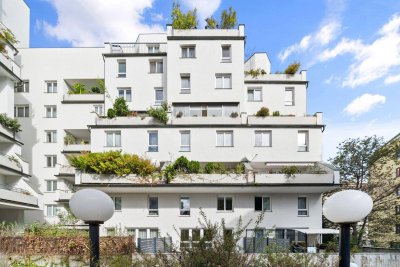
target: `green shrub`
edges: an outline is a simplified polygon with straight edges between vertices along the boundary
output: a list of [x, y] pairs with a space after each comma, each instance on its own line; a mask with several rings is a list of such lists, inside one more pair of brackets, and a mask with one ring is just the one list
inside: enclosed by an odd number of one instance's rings
[[210, 162], [206, 164], [204, 168], [204, 172], [208, 174], [214, 174], [212, 173], [222, 174], [226, 173], [226, 169], [224, 165], [222, 163]]
[[223, 10], [221, 14], [221, 18], [220, 27], [222, 29], [231, 29], [235, 28], [236, 24], [236, 11], [231, 7], [230, 6], [228, 10]]
[[175, 29], [193, 29], [197, 28], [198, 23], [197, 18], [197, 11], [196, 9], [190, 10], [185, 14], [181, 11], [179, 3], [173, 3], [173, 8], [171, 13], [172, 23], [172, 27]]
[[147, 110], [148, 115], [156, 119], [165, 124], [167, 124], [168, 120], [168, 110], [169, 108], [167, 103], [165, 102], [164, 101], [160, 107], [152, 107]]
[[256, 116], [259, 117], [264, 117], [269, 116], [269, 109], [266, 107], [261, 107], [260, 110], [257, 111]]
[[21, 126], [17, 119], [14, 119], [9, 117], [5, 114], [0, 114], [0, 124], [4, 127], [8, 129], [12, 132], [14, 133], [22, 131], [21, 130]]
[[165, 168], [163, 172], [166, 179], [167, 183], [170, 183], [175, 177], [177, 173], [176, 172], [175, 168], [173, 164], [169, 165]]
[[283, 173], [288, 177], [294, 176], [295, 174], [300, 172], [299, 168], [296, 166], [289, 166], [285, 167], [282, 167], [282, 173]]
[[251, 78], [256, 78], [260, 75], [264, 75], [267, 74], [265, 70], [260, 68], [256, 69], [251, 69], [247, 71], [244, 71], [245, 76], [251, 75], [253, 77]]
[[189, 161], [188, 166], [188, 172], [191, 173], [197, 174], [201, 172], [201, 166], [199, 162], [197, 161]]
[[0, 41], [1, 39], [0, 46], [0, 52], [4, 54], [7, 54], [6, 45], [7, 42], [12, 44], [13, 45], [17, 44], [19, 42], [16, 38], [15, 36], [10, 29], [6, 28], [4, 28], [0, 30]]
[[116, 117], [116, 113], [114, 109], [111, 108], [107, 110], [107, 117], [111, 119]]
[[280, 116], [280, 112], [278, 111], [274, 111], [272, 115], [273, 116]]
[[189, 161], [185, 156], [182, 156], [175, 160], [175, 161], [173, 165], [176, 171], [179, 172], [188, 173], [189, 167], [188, 169]]
[[295, 62], [291, 64], [285, 69], [284, 73], [287, 74], [292, 74], [290, 75], [296, 74], [300, 67], [301, 66], [300, 62]]
[[115, 101], [113, 107], [114, 111], [115, 109], [116, 116], [127, 116], [128, 112], [129, 114], [129, 109], [125, 99], [122, 97], [117, 97]]
[[243, 163], [240, 163], [236, 165], [234, 169], [234, 172], [237, 174], [244, 174], [245, 172], [245, 167]]

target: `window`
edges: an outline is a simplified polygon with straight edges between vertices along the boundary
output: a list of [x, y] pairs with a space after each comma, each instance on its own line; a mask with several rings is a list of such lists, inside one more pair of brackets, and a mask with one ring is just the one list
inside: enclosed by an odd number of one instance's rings
[[248, 91], [248, 101], [253, 102], [262, 101], [262, 89], [260, 88], [249, 88]]
[[14, 87], [14, 91], [18, 93], [28, 93], [29, 91], [29, 81], [27, 80], [25, 80], [21, 82], [15, 83]]
[[307, 152], [308, 150], [308, 131], [298, 131], [298, 151], [301, 152]]
[[151, 152], [158, 152], [158, 132], [156, 131], [149, 131], [148, 134], [149, 139], [148, 151]]
[[195, 228], [193, 229], [181, 229], [180, 234], [181, 239], [180, 246], [182, 248], [190, 248], [198, 245], [198, 244], [200, 240], [203, 236], [205, 231], [202, 229]]
[[222, 147], [233, 147], [233, 131], [217, 131], [217, 145], [215, 146]]
[[46, 213], [47, 211], [46, 215], [49, 217], [52, 217], [57, 216], [58, 212], [58, 210], [57, 205], [46, 205]]
[[55, 130], [48, 130], [50, 131], [45, 131], [46, 137], [46, 143], [56, 143], [57, 141], [57, 131]]
[[216, 74], [216, 89], [231, 89], [231, 74]]
[[396, 231], [395, 229], [396, 233], [396, 234], [400, 234], [400, 224], [396, 224]]
[[308, 208], [307, 197], [298, 197], [298, 216], [308, 216]]
[[180, 200], [180, 215], [190, 216], [190, 198], [188, 197], [181, 197]]
[[229, 45], [222, 45], [222, 61], [231, 61], [231, 46]]
[[271, 202], [270, 197], [264, 197], [256, 196], [255, 199], [255, 211], [272, 211], [271, 206]]
[[233, 211], [233, 204], [232, 197], [218, 197], [217, 202], [217, 210], [220, 211]]
[[396, 205], [395, 210], [395, 214], [398, 215], [400, 214], [400, 205]]
[[46, 93], [57, 93], [57, 81], [47, 81], [46, 84]]
[[163, 61], [161, 60], [152, 60], [154, 61], [150, 61], [150, 73], [163, 73]]
[[121, 78], [125, 78], [126, 76], [126, 61], [124, 60], [118, 60], [118, 77]]
[[99, 115], [104, 115], [104, 110], [103, 105], [96, 105], [92, 106], [94, 107], [94, 112], [98, 114]]
[[161, 105], [164, 101], [164, 92], [163, 88], [155, 88], [155, 105]]
[[121, 211], [122, 205], [122, 198], [120, 197], [111, 197], [111, 199], [112, 199], [114, 203], [114, 207], [115, 211]]
[[145, 229], [141, 228], [133, 229], [135, 228], [127, 228], [127, 234], [130, 236], [136, 236], [136, 237], [141, 239], [154, 238], [158, 237], [158, 229], [156, 228], [150, 228]]
[[148, 53], [157, 53], [161, 52], [159, 50], [159, 45], [148, 45]]
[[124, 98], [126, 102], [131, 102], [132, 100], [132, 92], [130, 88], [118, 88], [118, 97], [120, 97]]
[[15, 106], [14, 109], [14, 117], [29, 117], [29, 106], [27, 105], [18, 105], [20, 106]]
[[191, 229], [181, 229], [181, 236], [180, 234], [181, 240], [180, 247], [182, 248], [186, 247], [190, 247], [190, 235], [188, 234], [190, 234], [189, 230]]
[[47, 187], [46, 185], [46, 191], [49, 192], [55, 192], [57, 189], [57, 180], [47, 180], [46, 183]]
[[255, 131], [255, 146], [258, 147], [271, 147], [271, 131]]
[[46, 114], [45, 118], [56, 118], [57, 116], [57, 106], [45, 106]]
[[190, 74], [181, 74], [181, 93], [190, 93], [191, 86], [190, 85]]
[[396, 169], [396, 177], [400, 177], [400, 167], [399, 167], [397, 168]]
[[55, 165], [57, 164], [57, 156], [55, 155], [47, 155], [45, 156], [46, 160], [46, 167], [52, 168], [56, 166]]
[[157, 216], [159, 215], [158, 204], [158, 197], [149, 197], [148, 199], [148, 203], [149, 215], [152, 216]]
[[182, 51], [181, 56], [183, 58], [195, 58], [195, 46], [185, 46], [181, 47], [181, 53]]
[[286, 88], [285, 91], [285, 106], [294, 106], [294, 89], [292, 88]]
[[185, 152], [189, 152], [191, 148], [190, 145], [190, 131], [180, 131], [180, 138], [181, 142], [180, 147], [180, 151]]
[[119, 131], [106, 131], [106, 146], [109, 147], [120, 147], [121, 145], [121, 132]]

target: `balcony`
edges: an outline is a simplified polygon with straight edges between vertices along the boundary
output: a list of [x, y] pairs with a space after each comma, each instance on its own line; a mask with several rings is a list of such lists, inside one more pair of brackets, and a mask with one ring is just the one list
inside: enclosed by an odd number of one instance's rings
[[137, 117], [132, 116], [128, 116], [126, 117], [117, 117], [112, 119], [104, 118], [96, 118], [95, 124], [98, 125], [108, 125], [112, 126], [125, 125], [163, 125], [163, 123], [151, 117], [145, 116], [135, 116]]
[[298, 74], [268, 74], [260, 75], [256, 77], [253, 77], [250, 75], [245, 76], [245, 83], [260, 82], [258, 81], [269, 82], [273, 82], [277, 83], [281, 82], [285, 83], [289, 83], [293, 82], [294, 83], [308, 83], [306, 74], [308, 73], [304, 70], [303, 70]]
[[16, 156], [11, 156], [3, 154], [0, 154], [0, 174], [2, 174], [8, 176], [29, 176], [29, 164], [20, 158]]
[[244, 25], [240, 24], [237, 29], [188, 29], [183, 30], [179, 29], [173, 29], [171, 25], [167, 25], [167, 33], [168, 39], [175, 39], [195, 37], [226, 37], [224, 38], [231, 37], [235, 37], [239, 39], [244, 39]]
[[84, 103], [104, 103], [104, 94], [64, 94], [62, 103], [65, 104]]
[[73, 192], [69, 190], [64, 190], [58, 189], [57, 192], [57, 200], [58, 198], [57, 202], [69, 202], [69, 201], [71, 198], [73, 194]]
[[63, 149], [63, 153], [76, 153], [87, 152], [91, 150], [91, 145], [89, 144], [66, 144]]
[[[14, 57], [18, 52], [18, 51], [12, 44], [7, 41], [1, 41], [1, 45], [4, 46], [4, 50], [0, 54], [0, 62], [3, 66], [0, 70], [0, 76], [4, 76], [8, 77], [13, 80], [18, 79], [20, 79], [21, 73], [21, 69], [19, 65], [14, 61]], [[5, 26], [0, 23], [0, 28], [2, 28]]]
[[165, 43], [123, 43], [119, 42], [121, 43], [106, 43], [107, 46], [108, 44], [108, 50], [110, 54], [154, 54], [155, 56], [159, 54], [165, 54], [167, 51], [167, 44]]
[[175, 125], [188, 125], [192, 124], [207, 125], [212, 125], [216, 124], [221, 125], [239, 125], [243, 122], [240, 116], [239, 116], [235, 118], [229, 117], [179, 117], [181, 118], [176, 117], [172, 119], [172, 124]]
[[247, 121], [248, 125], [323, 125], [322, 118], [322, 113], [319, 112], [312, 116], [269, 116], [265, 117], [249, 116]]
[[20, 140], [20, 134], [18, 133], [14, 133], [7, 128], [0, 124], [0, 143], [4, 142], [7, 143], [17, 143], [15, 142], [22, 144]]
[[[36, 197], [32, 196], [29, 192], [29, 191], [23, 189], [5, 185], [0, 184], [0, 202], [4, 201], [22, 205], [34, 206], [38, 206], [38, 201]], [[0, 204], [4, 205], [4, 202]]]

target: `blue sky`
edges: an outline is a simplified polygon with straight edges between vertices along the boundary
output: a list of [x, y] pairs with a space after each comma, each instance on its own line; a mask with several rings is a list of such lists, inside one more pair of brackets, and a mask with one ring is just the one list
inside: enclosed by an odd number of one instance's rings
[[[306, 0], [302, 1], [294, 0], [278, 1], [256, 0], [250, 1], [240, 0], [236, 1], [218, 0], [180, 0], [182, 9], [186, 10], [194, 7], [198, 9], [200, 25], [204, 25], [204, 19], [212, 14], [218, 18], [222, 10], [232, 6], [237, 12], [237, 21], [246, 25], [246, 44], [245, 53], [248, 57], [254, 52], [267, 51], [272, 64], [272, 71], [282, 70], [293, 61], [300, 61], [303, 69], [307, 69], [310, 82], [308, 89], [308, 113], [313, 114], [318, 111], [322, 111], [327, 125], [324, 135], [324, 159], [334, 155], [337, 144], [346, 138], [377, 134], [388, 139], [400, 132], [400, 31], [400, 0], [371, 0], [367, 1], [355, 0]], [[139, 32], [159, 32], [165, 30], [165, 24], [170, 22], [170, 12], [172, 8], [172, 1], [162, 0], [68, 0], [25, 0], [31, 11], [31, 47], [101, 46], [104, 41], [134, 41]]]

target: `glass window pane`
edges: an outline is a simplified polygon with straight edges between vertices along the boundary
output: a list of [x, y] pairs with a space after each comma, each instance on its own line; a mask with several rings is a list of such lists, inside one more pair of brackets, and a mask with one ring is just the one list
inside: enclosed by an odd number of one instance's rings
[[115, 210], [121, 210], [122, 206], [122, 201], [121, 197], [116, 197], [114, 198], [115, 206]]
[[271, 210], [270, 199], [269, 197], [264, 197], [263, 200], [263, 208], [266, 212], [267, 211]]
[[157, 73], [162, 73], [163, 71], [163, 62], [157, 62]]
[[158, 229], [150, 229], [150, 238], [157, 238], [158, 236]]
[[284, 229], [276, 229], [275, 232], [275, 238], [278, 239], [284, 239]]
[[52, 191], [51, 185], [51, 181], [47, 181], [47, 191]]
[[306, 209], [306, 198], [304, 197], [299, 197], [298, 200], [298, 209]]
[[288, 238], [290, 242], [296, 241], [295, 240], [295, 231], [291, 229], [287, 229], [286, 232], [287, 230], [287, 240]]
[[126, 73], [126, 62], [119, 62], [118, 65], [119, 69], [119, 73], [124, 74]]
[[194, 58], [195, 56], [195, 48], [194, 47], [190, 47], [189, 50], [189, 57]]
[[189, 229], [181, 229], [181, 241], [189, 241]]
[[254, 90], [254, 100], [257, 101], [261, 101], [261, 90]]
[[226, 200], [226, 207], [225, 209], [229, 211], [233, 210], [233, 202], [231, 197], [227, 197]]
[[222, 88], [223, 86], [223, 78], [221, 76], [217, 76], [216, 79], [216, 88]]
[[118, 90], [118, 97], [124, 97], [124, 91], [125, 90], [122, 89]]
[[53, 83], [53, 93], [56, 93], [57, 91], [57, 83], [55, 83], [57, 82]]
[[225, 144], [223, 145], [228, 146], [233, 146], [233, 133], [225, 133]]
[[192, 229], [192, 240], [195, 241], [199, 241], [200, 239], [200, 229]]
[[190, 77], [181, 77], [181, 88], [187, 89], [190, 88]]
[[248, 101], [254, 101], [254, 90], [248, 90]]
[[217, 146], [223, 146], [224, 144], [224, 133], [217, 133]]
[[219, 197], [217, 201], [217, 210], [224, 210], [225, 205], [224, 204], [224, 199], [223, 197]]
[[230, 47], [228, 46], [223, 46], [222, 49], [222, 57], [225, 58], [229, 58], [230, 56]]
[[52, 90], [52, 84], [51, 83], [47, 83], [47, 93], [50, 93]]
[[262, 142], [263, 146], [268, 146], [272, 145], [270, 143], [270, 132], [263, 132], [262, 135]]
[[147, 229], [139, 229], [138, 238], [145, 239], [147, 238]]
[[124, 99], [128, 102], [131, 102], [132, 101], [132, 97], [131, 90], [126, 90], [126, 99]]
[[158, 133], [154, 132], [150, 132], [149, 135], [149, 145], [158, 145]]
[[25, 117], [24, 114], [24, 108], [22, 107], [17, 107], [17, 113], [18, 117]]
[[156, 197], [150, 197], [149, 200], [149, 208], [152, 209], [158, 209], [158, 198]]
[[255, 211], [262, 211], [262, 203], [263, 205], [262, 201], [262, 197], [255, 197]]
[[262, 146], [262, 133], [260, 132], [256, 132], [255, 135], [255, 146]]
[[188, 132], [181, 132], [181, 145], [185, 146], [189, 146], [190, 144], [190, 133]]
[[231, 76], [229, 75], [227, 76], [225, 76], [224, 83], [224, 88], [231, 88]]
[[158, 89], [156, 90], [155, 91], [155, 97], [156, 101], [160, 101], [159, 102], [163, 101], [163, 91], [162, 89]]

